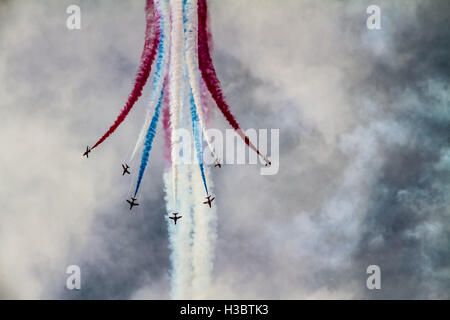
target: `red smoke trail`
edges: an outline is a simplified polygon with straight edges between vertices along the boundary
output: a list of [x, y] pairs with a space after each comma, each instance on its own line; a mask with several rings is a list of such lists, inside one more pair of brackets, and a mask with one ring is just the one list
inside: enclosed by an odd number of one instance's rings
[[[203, 79], [201, 79], [200, 83], [200, 87], [202, 106], [203, 111], [206, 123], [208, 124], [210, 121], [214, 114], [213, 105], [214, 103]], [[209, 52], [213, 52], [214, 50], [210, 25], [210, 16], [209, 12], [207, 12], [206, 23], [206, 29], [208, 42], [208, 46]]]
[[165, 140], [164, 149], [164, 156], [169, 166], [171, 166], [171, 135], [170, 112], [170, 95], [168, 83], [168, 76], [166, 76], [164, 84], [163, 101], [163, 120], [162, 118], [164, 133], [164, 142]]
[[155, 58], [160, 39], [160, 32], [159, 14], [155, 8], [153, 0], [147, 0], [145, 9], [146, 15], [146, 29], [145, 42], [141, 58], [141, 62], [135, 79], [135, 83], [133, 88], [124, 107], [112, 126], [108, 130], [90, 149], [94, 149], [111, 135], [125, 119], [132, 108], [141, 95], [144, 87], [149, 76], [153, 62]]
[[211, 98], [210, 94], [203, 80], [204, 79], [201, 79], [200, 84], [200, 89], [202, 110], [204, 115], [206, 125], [207, 124], [209, 124], [214, 114], [213, 106], [214, 102]]
[[209, 52], [213, 52], [214, 50], [213, 44], [214, 45], [212, 38], [212, 35], [210, 21], [210, 17], [209, 10], [208, 12], [206, 7], [206, 31], [207, 35]]
[[237, 133], [251, 149], [252, 149], [267, 162], [269, 162], [252, 143], [242, 130], [231, 112], [229, 107], [224, 98], [221, 87], [220, 82], [217, 77], [210, 53], [209, 45], [207, 21], [208, 14], [207, 7], [207, 0], [198, 0], [198, 37], [199, 67], [206, 85], [217, 105], [227, 120]]

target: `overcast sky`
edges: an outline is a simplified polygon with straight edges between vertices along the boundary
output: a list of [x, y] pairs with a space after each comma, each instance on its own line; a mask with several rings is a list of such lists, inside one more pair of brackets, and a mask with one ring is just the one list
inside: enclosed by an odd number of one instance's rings
[[[211, 288], [206, 295], [212, 299], [309, 299], [450, 298], [450, 171], [450, 29], [450, 1], [419, 1], [209, 0], [214, 48], [214, 61], [227, 99], [243, 128], [280, 128], [280, 171], [274, 176], [261, 176], [257, 166], [228, 165], [213, 173], [218, 210], [218, 235]], [[144, 37], [144, 1], [97, 0], [93, 1], [4, 1], [0, 1], [0, 286], [0, 298], [113, 299], [168, 299], [170, 290], [170, 266], [163, 186], [163, 135], [159, 129], [143, 186], [141, 204], [132, 216], [124, 202], [130, 182], [121, 176], [121, 163], [127, 159], [143, 122], [149, 86], [121, 128], [86, 160], [80, 154], [109, 127], [128, 96], [139, 61]], [[66, 29], [66, 7], [72, 3], [81, 6], [82, 30]], [[82, 290], [66, 290], [66, 267], [74, 264], [81, 266]], [[381, 30], [366, 29], [366, 7], [377, 3], [381, 9]], [[382, 277], [381, 290], [366, 289], [366, 267], [379, 264]], [[217, 111], [211, 125], [224, 131], [228, 124]]]

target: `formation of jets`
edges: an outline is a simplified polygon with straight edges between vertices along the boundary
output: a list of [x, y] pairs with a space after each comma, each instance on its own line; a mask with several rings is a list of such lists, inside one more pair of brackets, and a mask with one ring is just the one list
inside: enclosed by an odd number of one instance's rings
[[176, 225], [177, 220], [181, 218], [183, 216], [176, 216], [180, 213], [174, 212], [172, 217], [168, 217], [173, 220], [175, 225]]
[[[138, 200], [132, 196], [130, 200], [126, 200], [130, 206], [130, 211], [135, 206], [139, 206], [139, 205], [136, 201]], [[212, 207], [212, 203], [215, 198], [210, 195], [208, 195], [203, 203], [209, 205], [210, 209]], [[130, 174], [129, 168], [130, 169], [129, 165], [125, 163], [126, 164], [122, 164], [122, 170], [123, 168], [122, 176], [126, 174]], [[176, 225], [177, 220], [181, 218], [183, 216], [178, 216], [179, 212], [174, 212], [172, 217], [168, 217], [173, 220], [175, 225]], [[89, 157], [89, 153], [91, 152], [91, 148], [87, 145], [86, 150], [83, 154], [84, 157], [85, 155], [88, 159]], [[221, 168], [221, 164], [218, 158], [217, 158], [215, 162], [214, 167], [218, 167]], [[266, 161], [265, 165], [266, 167], [271, 165], [271, 161], [267, 159], [264, 161]]]

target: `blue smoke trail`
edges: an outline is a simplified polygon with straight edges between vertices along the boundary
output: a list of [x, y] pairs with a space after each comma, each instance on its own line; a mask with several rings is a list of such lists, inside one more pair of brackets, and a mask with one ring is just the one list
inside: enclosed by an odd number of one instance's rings
[[162, 105], [162, 99], [163, 93], [162, 95], [162, 91], [153, 117], [147, 132], [146, 135], [146, 139], [144, 149], [142, 155], [139, 174], [138, 175], [137, 185], [135, 190], [134, 197], [136, 197], [148, 162], [149, 156], [152, 146], [153, 141], [156, 133], [157, 124], [159, 119], [160, 110]]
[[190, 100], [190, 107], [192, 122], [192, 126], [194, 136], [196, 153], [199, 164], [203, 182], [207, 196], [209, 194], [208, 191], [204, 169], [202, 153], [202, 146], [198, 128], [199, 122], [198, 114], [197, 113], [193, 94], [191, 89]]
[[161, 63], [161, 77], [153, 77], [152, 84], [152, 91], [148, 103], [147, 110], [144, 123], [141, 129], [130, 158], [129, 162], [132, 162], [136, 154], [145, 141], [145, 135], [151, 122], [151, 111], [155, 109], [157, 105], [160, 92], [164, 84], [164, 77], [167, 73], [168, 61], [169, 61], [170, 33], [170, 19], [169, 0], [155, 0], [160, 16], [161, 26], [160, 28], [165, 37], [163, 43], [163, 55]]
[[[149, 156], [152, 146], [153, 141], [156, 133], [157, 124], [159, 119], [160, 110], [162, 105], [164, 86], [159, 95], [159, 99], [152, 119], [146, 134], [145, 138], [145, 142], [144, 149], [142, 155], [139, 174], [138, 175], [137, 183], [134, 195], [135, 198], [139, 190], [146, 167], [148, 162]], [[160, 41], [158, 49], [158, 56], [156, 64], [156, 71], [154, 81], [154, 88], [157, 88], [156, 84], [166, 75], [162, 75], [162, 67], [164, 52], [164, 48], [165, 36], [163, 30], [160, 35]], [[164, 30], [164, 18], [162, 15], [161, 20], [161, 29]]]

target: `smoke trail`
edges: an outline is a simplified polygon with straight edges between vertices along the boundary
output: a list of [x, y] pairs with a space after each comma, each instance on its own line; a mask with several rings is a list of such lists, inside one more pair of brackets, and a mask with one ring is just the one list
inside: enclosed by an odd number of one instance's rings
[[199, 0], [198, 5], [198, 35], [199, 67], [206, 85], [217, 105], [227, 120], [240, 137], [243, 139], [246, 144], [268, 163], [268, 159], [263, 155], [260, 152], [249, 139], [242, 130], [231, 112], [229, 107], [224, 98], [221, 88], [220, 82], [217, 77], [216, 73], [209, 50], [207, 26], [206, 24], [207, 20], [207, 5], [206, 0]]
[[[170, 277], [171, 281], [171, 296], [173, 300], [177, 297], [178, 289], [177, 291], [179, 280], [178, 282], [178, 277], [180, 273], [181, 266], [179, 262], [179, 252], [177, 249], [178, 240], [177, 237], [177, 228], [166, 214], [166, 220], [168, 229], [169, 247], [171, 251], [170, 257], [171, 263]], [[169, 215], [174, 212], [175, 204], [172, 191], [173, 191], [172, 184], [172, 173], [169, 169], [168, 171], [164, 172], [163, 176], [165, 193], [166, 209]]]
[[[179, 182], [183, 187], [183, 192], [179, 194], [179, 199], [171, 198], [171, 205], [168, 204], [168, 213], [172, 213], [175, 208], [183, 218], [175, 225], [172, 220], [167, 219], [169, 222], [169, 230], [170, 246], [172, 250], [171, 260], [172, 264], [171, 276], [172, 286], [171, 296], [175, 299], [184, 299], [191, 298], [192, 292], [193, 267], [192, 262], [193, 206], [197, 200], [194, 198], [192, 180], [194, 165], [181, 163], [178, 168], [178, 176]], [[180, 110], [178, 127], [185, 129], [189, 128], [189, 121], [190, 114], [189, 109], [184, 108]], [[191, 89], [183, 84], [187, 84], [187, 78], [183, 76], [181, 90], [180, 94], [184, 99], [189, 97], [188, 92]], [[180, 148], [183, 153], [188, 152], [187, 147], [191, 153], [193, 145], [189, 143], [183, 143]], [[169, 185], [170, 181], [173, 183], [173, 178], [167, 177], [166, 184], [167, 193], [172, 186], [172, 196], [173, 194], [173, 186]]]
[[210, 54], [214, 49], [213, 45], [214, 45], [212, 38], [212, 34], [210, 26], [210, 16], [209, 11], [207, 11], [206, 16], [206, 31], [208, 43], [208, 47]]
[[213, 157], [215, 157], [215, 153], [209, 137], [206, 130], [206, 125], [204, 119], [200, 89], [199, 84], [200, 83], [198, 75], [198, 19], [197, 0], [184, 0], [184, 5], [186, 44], [185, 42], [186, 52], [186, 59], [190, 83], [195, 104], [196, 110], [203, 134]]
[[141, 58], [141, 62], [135, 79], [135, 83], [132, 92], [131, 92], [125, 105], [121, 112], [113, 124], [103, 136], [93, 145], [91, 149], [94, 149], [113, 133], [124, 120], [140, 96], [151, 71], [151, 67], [156, 55], [160, 37], [159, 14], [155, 8], [153, 0], [147, 0], [146, 9], [146, 18], [147, 22], [146, 31], [146, 40]]
[[177, 282], [176, 277], [179, 273], [178, 268], [179, 270], [180, 265], [176, 263], [178, 259], [178, 251], [176, 251], [177, 237], [176, 233], [177, 229], [173, 222], [169, 219], [169, 215], [173, 212], [173, 208], [175, 207], [174, 200], [172, 192], [173, 189], [171, 183], [172, 179], [171, 175], [171, 171], [167, 170], [163, 175], [164, 186], [165, 194], [166, 210], [168, 215], [166, 215], [166, 220], [168, 231], [169, 248], [171, 251], [170, 255], [171, 267], [170, 271], [171, 289], [171, 297], [175, 299], [175, 289]]
[[[179, 204], [176, 204], [173, 197], [172, 172], [168, 171], [164, 175], [164, 180], [166, 196], [166, 207], [168, 214], [173, 213], [175, 208], [180, 210], [179, 214], [183, 216], [176, 225], [167, 217], [169, 240], [169, 246], [171, 250], [171, 298], [175, 299], [206, 298], [211, 280], [216, 236], [216, 225], [217, 217], [215, 207], [209, 208], [203, 204], [200, 188], [201, 184], [199, 166], [182, 164], [179, 169], [179, 175], [180, 185], [184, 186], [183, 192], [180, 196]], [[180, 114], [180, 127], [187, 127], [189, 119], [185, 114], [187, 110], [183, 109]], [[183, 143], [183, 147], [188, 145]]]
[[213, 115], [213, 103], [214, 103], [211, 99], [209, 92], [203, 80], [204, 79], [201, 79], [200, 88], [202, 105], [205, 122], [208, 125]]
[[179, 148], [178, 123], [181, 101], [180, 93], [181, 89], [183, 40], [183, 25], [182, 4], [182, 0], [170, 0], [171, 14], [172, 19], [171, 42], [170, 71], [169, 75], [170, 79], [171, 96], [170, 99], [170, 108], [172, 131], [171, 140], [172, 178], [173, 196], [176, 202], [178, 199], [177, 191], [178, 185], [178, 170]]
[[156, 7], [160, 15], [160, 26], [161, 32], [160, 41], [158, 49], [158, 55], [156, 65], [156, 71], [152, 86], [152, 90], [149, 101], [145, 121], [141, 129], [140, 133], [129, 161], [131, 162], [145, 139], [146, 131], [149, 127], [151, 116], [151, 110], [155, 109], [159, 101], [160, 94], [164, 84], [167, 68], [169, 52], [170, 30], [170, 16], [168, 0], [156, 0]]
[[169, 93], [169, 89], [167, 85], [167, 77], [166, 77], [164, 90], [163, 95], [163, 103], [164, 107], [162, 111], [163, 111], [163, 118], [162, 123], [163, 121], [164, 137], [164, 157], [166, 160], [167, 164], [171, 165], [171, 135], [170, 126], [171, 128], [170, 119], [170, 111], [169, 106], [170, 100]]
[[195, 146], [195, 150], [199, 164], [200, 169], [204, 187], [207, 195], [209, 194], [205, 176], [203, 160], [202, 147], [198, 129], [199, 121], [198, 115], [196, 111], [199, 108], [196, 108], [193, 93], [191, 92], [190, 104], [190, 108], [192, 123], [192, 127], [194, 138]]
[[146, 135], [145, 147], [143, 151], [138, 178], [134, 195], [135, 198], [137, 194], [148, 162], [149, 156], [152, 146], [153, 141], [156, 133], [157, 124], [159, 120], [160, 109], [161, 109], [163, 93], [161, 89], [159, 101], [154, 114]]
[[[194, 221], [192, 258], [193, 270], [192, 293], [192, 298], [197, 299], [206, 299], [208, 296], [208, 289], [211, 282], [213, 268], [214, 252], [217, 235], [217, 219], [216, 206], [209, 208], [199, 201], [202, 197], [199, 187], [201, 184], [199, 177], [201, 175], [194, 173], [193, 178], [194, 196], [195, 200], [194, 207]], [[214, 187], [210, 178], [209, 183], [210, 189]]]
[[[171, 269], [170, 273], [171, 277], [171, 299], [186, 299], [191, 297], [193, 273], [192, 262], [192, 231], [193, 227], [192, 218], [192, 187], [190, 183], [191, 169], [193, 165], [181, 165], [179, 168], [179, 179], [184, 183], [186, 187], [182, 197], [181, 205], [177, 205], [172, 193], [173, 189], [171, 184], [173, 183], [172, 172], [169, 171], [164, 174], [164, 178], [166, 193], [166, 206], [168, 214], [175, 212], [179, 212], [182, 217], [175, 226], [173, 221], [167, 217], [167, 222], [169, 234], [169, 246], [171, 250]], [[180, 211], [174, 211], [174, 208], [179, 206]]]
[[[200, 87], [202, 102], [203, 111], [207, 125], [211, 119], [214, 113], [214, 107], [213, 109], [214, 102], [202, 77], [200, 77]], [[211, 54], [214, 50], [212, 38], [212, 34], [210, 28], [210, 16], [208, 11], [206, 20], [206, 24], [208, 43], [208, 48]], [[198, 27], [198, 15], [197, 17], [197, 29]], [[197, 4], [198, 6], [198, 1]]]

